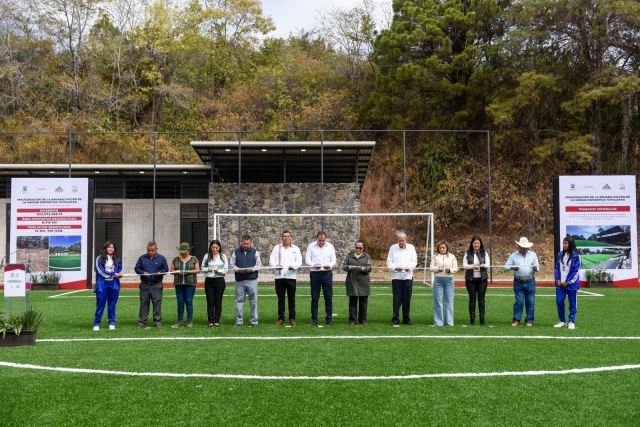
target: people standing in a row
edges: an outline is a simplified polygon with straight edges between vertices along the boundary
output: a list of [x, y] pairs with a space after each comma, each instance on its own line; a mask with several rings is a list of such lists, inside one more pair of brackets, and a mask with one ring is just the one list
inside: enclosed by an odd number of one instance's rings
[[333, 310], [332, 304], [333, 288], [333, 278], [332, 269], [336, 263], [336, 256], [334, 248], [331, 243], [326, 242], [327, 234], [323, 231], [319, 231], [316, 236], [316, 241], [310, 244], [307, 248], [305, 259], [305, 264], [310, 267], [311, 305], [311, 310], [312, 326], [317, 326], [318, 322], [318, 304], [321, 290], [322, 290], [325, 306], [325, 318], [327, 326], [333, 326], [332, 318]]
[[222, 247], [219, 240], [211, 240], [208, 252], [204, 256], [202, 262], [202, 270], [204, 271], [205, 281], [204, 285], [207, 304], [208, 327], [219, 327], [220, 323], [223, 296], [226, 286], [225, 279], [225, 275], [228, 270], [228, 259], [222, 252]]
[[[156, 242], [149, 242], [146, 253], [139, 258], [134, 269], [140, 276], [140, 308], [138, 328], [145, 328], [149, 313], [149, 303], [153, 301], [153, 320], [157, 329], [162, 327], [162, 278], [169, 271], [174, 277], [178, 310], [177, 328], [182, 325], [185, 305], [188, 327], [193, 326], [193, 297], [200, 266], [196, 257], [189, 254], [192, 247], [187, 242], [179, 246], [180, 256], [174, 259], [169, 270], [165, 257], [157, 253]], [[236, 326], [242, 325], [244, 304], [248, 295], [251, 309], [250, 321], [255, 327], [258, 323], [257, 304], [257, 273], [262, 267], [259, 253], [252, 245], [252, 238], [245, 234], [239, 247], [234, 251], [229, 264], [218, 240], [213, 240], [203, 260], [209, 326], [219, 326], [223, 295], [225, 288], [224, 275], [230, 267], [234, 271], [236, 280]], [[526, 307], [525, 325], [533, 327], [536, 289], [535, 274], [540, 270], [536, 253], [530, 250], [533, 245], [525, 236], [515, 243], [519, 249], [511, 254], [504, 267], [504, 271], [513, 271], [515, 300], [512, 326], [519, 326]], [[400, 231], [397, 235], [398, 243], [390, 247], [386, 264], [392, 273], [393, 309], [392, 326], [399, 326], [401, 306], [403, 324], [412, 325], [410, 310], [414, 270], [417, 264], [416, 248], [407, 242], [407, 235]], [[557, 309], [560, 322], [553, 326], [575, 328], [581, 259], [573, 239], [567, 236], [563, 242], [563, 250], [558, 253], [555, 272]], [[273, 248], [270, 258], [270, 266], [275, 269], [276, 293], [278, 297], [278, 326], [285, 323], [285, 296], [288, 296], [289, 324], [296, 325], [295, 293], [296, 289], [296, 274], [301, 265], [302, 256], [289, 231], [284, 231], [281, 236], [282, 243]], [[325, 321], [332, 326], [332, 269], [335, 264], [335, 252], [324, 231], [319, 231], [314, 242], [307, 249], [306, 263], [310, 268], [312, 325], [317, 326], [319, 295], [323, 291], [325, 302]], [[341, 267], [347, 272], [346, 289], [349, 300], [349, 324], [367, 324], [367, 310], [370, 285], [371, 258], [364, 251], [364, 242], [359, 239]], [[98, 330], [105, 305], [109, 307], [108, 320], [110, 329], [115, 329], [115, 306], [117, 302], [122, 265], [113, 242], [107, 241], [104, 245], [102, 254], [96, 258], [96, 311], [94, 319], [94, 330]], [[453, 275], [458, 269], [457, 261], [444, 240], [437, 245], [438, 254], [431, 260], [430, 269], [434, 274], [434, 326], [453, 325]], [[471, 326], [475, 323], [475, 302], [478, 301], [481, 326], [485, 324], [485, 298], [490, 260], [479, 236], [473, 236], [463, 259], [466, 286], [469, 293], [469, 313]], [[569, 299], [569, 322], [565, 316], [565, 299]]]
[[410, 316], [410, 305], [412, 293], [413, 281], [413, 271], [417, 265], [417, 255], [415, 248], [412, 244], [407, 243], [407, 235], [403, 232], [398, 232], [397, 237], [398, 243], [391, 246], [388, 253], [387, 262], [388, 268], [392, 270], [393, 316], [391, 322], [394, 327], [399, 327], [399, 315], [400, 307], [402, 307], [402, 323], [406, 325], [413, 325]]
[[346, 283], [346, 292], [349, 299], [349, 324], [353, 327], [357, 322], [363, 325], [367, 326], [367, 316], [368, 298], [370, 294], [370, 274], [372, 262], [370, 256], [364, 252], [364, 242], [361, 240], [357, 240], [353, 250], [347, 255], [342, 267], [343, 271], [347, 272]]
[[96, 294], [96, 308], [93, 326], [93, 331], [99, 331], [102, 318], [105, 306], [108, 302], [108, 324], [110, 330], [114, 330], [116, 325], [116, 304], [118, 300], [120, 288], [120, 279], [122, 276], [122, 262], [117, 253], [117, 249], [112, 241], [106, 241], [103, 246], [102, 253], [96, 259], [95, 264], [96, 284], [94, 290]]
[[289, 322], [292, 326], [296, 326], [296, 310], [295, 299], [297, 280], [297, 270], [302, 266], [302, 256], [299, 247], [292, 243], [292, 234], [286, 229], [281, 236], [282, 244], [276, 245], [273, 249], [270, 256], [270, 266], [275, 268], [275, 289], [278, 301], [278, 317], [277, 326], [282, 326], [285, 322], [285, 295], [287, 296], [289, 317]]
[[539, 264], [536, 253], [528, 249], [534, 245], [526, 237], [522, 237], [516, 243], [518, 250], [510, 255], [505, 266], [504, 271], [514, 271], [513, 289], [514, 287], [515, 300], [513, 312], [513, 321], [511, 326], [516, 327], [520, 324], [523, 312], [523, 306], [526, 306], [526, 327], [533, 327], [536, 289], [535, 273], [539, 270]]
[[463, 263], [463, 269], [465, 269], [465, 283], [469, 296], [469, 311], [470, 325], [474, 326], [476, 317], [476, 300], [478, 301], [478, 305], [480, 317], [480, 322], [481, 326], [485, 326], [485, 296], [488, 284], [488, 268], [490, 268], [490, 259], [489, 255], [485, 250], [480, 236], [472, 236], [469, 248], [464, 256]]
[[[559, 328], [566, 326], [570, 329], [575, 329], [575, 325], [577, 310], [577, 293], [580, 288], [579, 277], [579, 271], [581, 267], [581, 258], [578, 252], [574, 239], [568, 235], [563, 241], [563, 250], [558, 253], [555, 266], [556, 301], [558, 312], [559, 322], [553, 326]], [[567, 325], [566, 319], [565, 304], [566, 298], [569, 302], [569, 320]]]
[[134, 268], [135, 272], [140, 275], [140, 304], [138, 328], [145, 328], [148, 319], [150, 299], [153, 305], [153, 320], [156, 328], [162, 328], [162, 301], [163, 285], [162, 281], [169, 268], [166, 260], [164, 256], [157, 253], [157, 244], [151, 240], [147, 245], [147, 254], [140, 256]]
[[244, 322], [243, 317], [244, 304], [248, 295], [250, 307], [250, 322], [251, 326], [258, 326], [258, 310], [257, 306], [258, 286], [258, 273], [262, 266], [259, 252], [252, 245], [252, 239], [250, 235], [243, 235], [241, 242], [241, 246], [234, 251], [231, 257], [230, 265], [230, 269], [234, 271], [236, 283], [235, 297], [236, 305], [235, 309], [236, 321], [235, 326], [242, 326]]
[[[458, 265], [456, 257], [450, 253], [449, 246], [445, 240], [437, 244], [438, 254], [433, 257], [430, 267], [431, 271], [435, 273], [433, 284], [434, 314], [434, 326], [442, 326], [446, 323], [447, 326], [454, 326], [453, 308], [454, 292], [455, 287], [453, 274], [458, 271]], [[443, 299], [446, 305], [446, 317], [443, 309]]]

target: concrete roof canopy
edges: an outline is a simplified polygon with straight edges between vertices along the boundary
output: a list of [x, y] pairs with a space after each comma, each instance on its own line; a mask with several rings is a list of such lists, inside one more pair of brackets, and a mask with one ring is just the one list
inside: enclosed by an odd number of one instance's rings
[[213, 167], [214, 180], [224, 182], [266, 183], [309, 182], [342, 183], [355, 182], [363, 184], [375, 145], [375, 141], [282, 141], [278, 142], [248, 141], [192, 141], [191, 145], [204, 163]]

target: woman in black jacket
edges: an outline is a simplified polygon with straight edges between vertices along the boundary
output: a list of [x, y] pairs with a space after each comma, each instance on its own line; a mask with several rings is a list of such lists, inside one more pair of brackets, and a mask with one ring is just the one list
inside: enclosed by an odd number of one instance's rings
[[480, 322], [481, 326], [485, 326], [485, 297], [488, 279], [488, 269], [490, 265], [489, 255], [485, 250], [480, 236], [472, 236], [470, 245], [464, 256], [463, 263], [463, 269], [466, 270], [465, 275], [465, 283], [469, 296], [469, 307], [470, 325], [474, 326], [476, 314], [475, 315], [476, 300], [477, 298], [480, 317]]

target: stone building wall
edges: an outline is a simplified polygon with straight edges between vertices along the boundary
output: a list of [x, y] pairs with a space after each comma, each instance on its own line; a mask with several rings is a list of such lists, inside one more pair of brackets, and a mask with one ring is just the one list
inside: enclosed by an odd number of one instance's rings
[[[237, 246], [241, 235], [248, 234], [252, 236], [254, 245], [261, 253], [263, 264], [268, 265], [268, 258], [273, 247], [281, 242], [280, 236], [283, 230], [291, 230], [293, 238], [293, 243], [300, 247], [303, 257], [309, 244], [315, 240], [316, 232], [322, 229], [327, 233], [327, 240], [336, 248], [337, 266], [341, 266], [346, 256], [360, 235], [359, 218], [355, 217], [324, 218], [324, 225], [321, 217], [235, 217], [221, 219], [218, 238], [223, 246], [223, 253], [230, 255]], [[318, 183], [267, 183], [242, 184], [240, 196], [241, 208], [239, 213], [262, 214], [321, 214], [322, 196], [321, 190], [322, 185]], [[342, 183], [340, 184], [324, 184], [324, 213], [360, 213], [360, 187], [358, 183]], [[213, 239], [213, 213], [238, 213], [238, 183], [211, 183], [209, 188], [209, 226], [210, 238]], [[307, 269], [300, 272], [308, 273]]]

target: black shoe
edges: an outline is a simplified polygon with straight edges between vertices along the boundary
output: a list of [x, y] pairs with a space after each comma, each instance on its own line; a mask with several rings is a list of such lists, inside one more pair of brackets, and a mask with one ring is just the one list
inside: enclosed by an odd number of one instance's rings
[[312, 320], [311, 324], [309, 325], [312, 326], [317, 326], [317, 320]]
[[332, 321], [333, 320], [327, 320], [327, 326], [334, 326], [334, 325]]
[[413, 322], [411, 321], [404, 321], [403, 324], [408, 325], [413, 325]]

